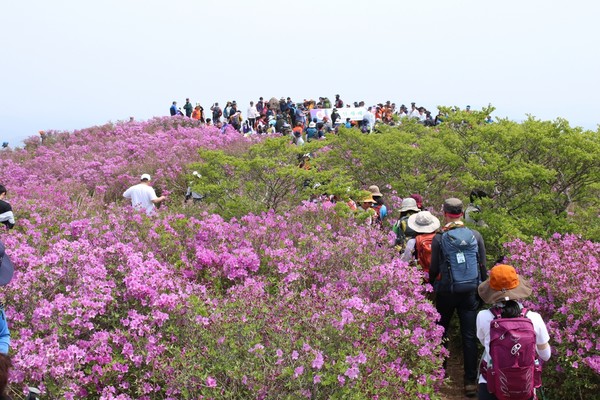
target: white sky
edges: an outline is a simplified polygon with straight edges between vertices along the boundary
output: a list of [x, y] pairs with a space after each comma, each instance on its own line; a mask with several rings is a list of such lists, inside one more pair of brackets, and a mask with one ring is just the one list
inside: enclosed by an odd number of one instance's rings
[[260, 97], [291, 96], [296, 101], [339, 93], [344, 101], [364, 100], [369, 104], [387, 101], [408, 104], [413, 101], [435, 111], [436, 105], [470, 106], [476, 110], [490, 103], [497, 108], [494, 116], [522, 120], [529, 113], [543, 120], [564, 117], [573, 125], [597, 131], [600, 120], [596, 109], [600, 104], [600, 2], [577, 0], [567, 1], [401, 0], [309, 0], [299, 1], [239, 0], [213, 1], [171, 0], [0, 0], [0, 140], [16, 144], [43, 129], [71, 130], [130, 118], [145, 119], [166, 114], [173, 99], [182, 107], [186, 97], [208, 109], [214, 101], [236, 100], [245, 115], [247, 103]]

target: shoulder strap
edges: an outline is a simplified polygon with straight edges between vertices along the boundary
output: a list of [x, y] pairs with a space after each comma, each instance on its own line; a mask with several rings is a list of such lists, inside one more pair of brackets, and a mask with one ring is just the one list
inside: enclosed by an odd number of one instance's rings
[[527, 308], [523, 307], [521, 310], [521, 317], [526, 317], [526, 313], [527, 314], [529, 310]]
[[493, 307], [488, 310], [493, 314], [494, 318], [495, 319], [499, 319], [503, 317], [501, 317], [502, 311], [500, 307]]

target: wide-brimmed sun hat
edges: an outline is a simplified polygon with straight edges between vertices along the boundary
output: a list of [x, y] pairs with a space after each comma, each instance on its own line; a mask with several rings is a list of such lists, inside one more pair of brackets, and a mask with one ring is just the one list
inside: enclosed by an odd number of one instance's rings
[[400, 206], [399, 212], [403, 212], [412, 210], [413, 211], [420, 211], [420, 210], [417, 205], [416, 200], [410, 197], [402, 199], [401, 208]]
[[501, 301], [516, 300], [521, 300], [531, 295], [532, 289], [528, 281], [516, 273], [514, 267], [504, 264], [498, 264], [490, 270], [488, 279], [479, 285], [478, 292], [481, 298], [488, 304], [493, 304]]
[[421, 211], [411, 215], [408, 219], [408, 227], [418, 233], [431, 233], [436, 231], [440, 226], [440, 222], [438, 218], [433, 215], [428, 211]]
[[383, 196], [380, 192], [379, 187], [375, 185], [371, 185], [368, 189], [369, 192], [371, 192], [372, 196], [377, 196], [381, 197]]
[[376, 203], [376, 202], [373, 198], [372, 194], [362, 200], [361, 203], [369, 202], [372, 203]]

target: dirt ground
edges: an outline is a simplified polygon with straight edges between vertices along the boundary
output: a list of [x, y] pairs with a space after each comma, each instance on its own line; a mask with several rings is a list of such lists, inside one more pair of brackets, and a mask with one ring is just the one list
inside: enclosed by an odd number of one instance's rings
[[[441, 395], [443, 400], [473, 400], [477, 397], [465, 397], [464, 392], [463, 377], [464, 373], [463, 366], [463, 358], [460, 333], [456, 317], [452, 319], [449, 336], [450, 336], [449, 346], [450, 356], [447, 362], [446, 374], [446, 378], [441, 390]], [[483, 350], [481, 347], [480, 352]]]

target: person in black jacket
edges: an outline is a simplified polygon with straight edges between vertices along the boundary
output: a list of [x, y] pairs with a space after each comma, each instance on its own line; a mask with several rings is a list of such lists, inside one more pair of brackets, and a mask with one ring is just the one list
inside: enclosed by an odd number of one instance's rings
[[465, 263], [465, 258], [475, 260], [474, 255], [460, 252], [446, 254], [442, 242], [445, 233], [455, 229], [467, 229], [462, 221], [463, 211], [463, 204], [461, 200], [456, 198], [448, 198], [444, 203], [443, 207], [446, 224], [442, 229], [442, 234], [438, 234], [433, 238], [431, 248], [431, 263], [429, 273], [430, 283], [433, 285], [436, 297], [436, 308], [441, 317], [439, 323], [444, 329], [444, 339], [448, 338], [448, 328], [455, 309], [459, 318], [464, 360], [464, 388], [466, 397], [475, 397], [477, 388], [477, 352], [476, 321], [480, 300], [477, 293], [477, 287], [480, 282], [487, 279], [487, 270], [485, 264], [486, 256], [484, 242], [479, 232], [470, 229], [476, 242], [476, 260], [478, 271], [478, 281], [459, 289], [451, 276], [450, 258], [455, 257], [460, 262]]
[[14, 216], [11, 205], [5, 200], [7, 194], [7, 190], [4, 186], [0, 184], [0, 223], [4, 224], [8, 229], [12, 229], [15, 225], [15, 221]]

